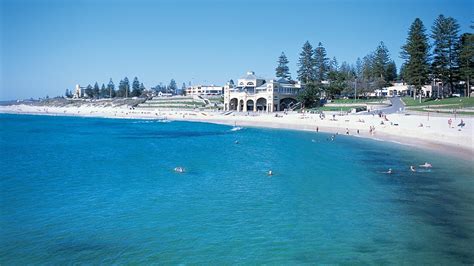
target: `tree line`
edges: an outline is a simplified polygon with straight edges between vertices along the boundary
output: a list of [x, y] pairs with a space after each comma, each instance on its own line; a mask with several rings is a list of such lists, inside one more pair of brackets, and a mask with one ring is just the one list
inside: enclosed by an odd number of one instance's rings
[[[358, 95], [363, 95], [372, 92], [376, 89], [380, 89], [397, 79], [397, 69], [395, 63], [391, 58], [388, 50], [383, 42], [378, 45], [374, 51], [365, 56], [362, 60], [358, 58], [355, 65], [344, 61], [340, 65], [335, 56], [330, 60], [323, 45], [320, 41], [315, 49], [307, 40], [303, 46], [299, 56], [298, 63], [297, 78], [301, 83], [305, 84], [305, 88], [298, 97], [301, 102], [306, 106], [314, 104], [324, 94], [328, 98], [332, 98], [342, 94], [354, 96], [354, 89], [357, 88]], [[291, 76], [288, 66], [289, 61], [283, 52], [278, 59], [278, 67], [275, 69], [277, 78], [284, 78], [291, 81]]]
[[[419, 18], [415, 19], [409, 30], [406, 44], [402, 47], [401, 58], [405, 60], [397, 76], [397, 67], [384, 43], [380, 42], [374, 50], [361, 59], [357, 58], [355, 64], [343, 62], [339, 65], [336, 58], [329, 59], [326, 50], [320, 41], [315, 49], [307, 40], [303, 46], [298, 61], [297, 79], [307, 87], [298, 97], [301, 102], [307, 106], [312, 105], [324, 94], [327, 98], [343, 95], [355, 97], [359, 95], [366, 96], [377, 89], [381, 89], [398, 80], [414, 87], [419, 94], [422, 87], [432, 81], [439, 83], [440, 93], [435, 96], [451, 95], [456, 91], [463, 91], [465, 96], [470, 96], [470, 86], [474, 68], [474, 38], [472, 33], [459, 34], [459, 25], [454, 18], [439, 15], [432, 27], [430, 37], [426, 33], [423, 24]], [[275, 70], [277, 77], [292, 80], [288, 65], [289, 61], [283, 52], [278, 59], [278, 64]], [[432, 37], [432, 45], [428, 38]]]
[[[401, 68], [400, 74], [407, 83], [415, 87], [416, 93], [420, 93], [422, 86], [432, 81], [440, 85], [438, 86], [437, 97], [451, 96], [455, 92], [462, 92], [465, 96], [470, 97], [470, 85], [474, 70], [474, 35], [471, 33], [464, 33], [459, 35], [460, 26], [454, 18], [439, 15], [432, 26], [430, 35], [427, 34], [423, 22], [418, 18], [411, 24], [405, 44], [402, 48], [401, 57], [405, 61]], [[429, 37], [431, 37], [433, 43], [430, 43]], [[469, 28], [473, 29], [472, 24]]]
[[[93, 86], [89, 84], [85, 88], [83, 93], [83, 97], [96, 99], [105, 98], [117, 98], [140, 97], [147, 97], [147, 90], [143, 83], [139, 81], [138, 77], [134, 78], [131, 85], [129, 79], [126, 77], [120, 81], [117, 90], [112, 78], [106, 86], [103, 82], [100, 88], [97, 81]], [[156, 86], [149, 88], [157, 93], [159, 92], [175, 94], [178, 93], [177, 85], [174, 79], [172, 79], [168, 85], [164, 85], [161, 83]], [[72, 90], [66, 89], [65, 96], [69, 98], [73, 98], [74, 91]]]

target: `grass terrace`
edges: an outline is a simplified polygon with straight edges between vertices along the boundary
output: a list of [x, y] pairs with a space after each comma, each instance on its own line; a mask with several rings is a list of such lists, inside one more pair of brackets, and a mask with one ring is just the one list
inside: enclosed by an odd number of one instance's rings
[[187, 96], [176, 96], [172, 97], [156, 97], [143, 103], [137, 106], [140, 108], [155, 109], [173, 109], [188, 110], [192, 110], [196, 108], [203, 109], [216, 109], [210, 106], [207, 106], [204, 100], [195, 99], [195, 98]]
[[381, 103], [387, 99], [383, 98], [368, 98], [362, 99], [358, 98], [360, 99], [337, 99], [331, 100], [330, 104], [357, 104], [374, 103]]
[[402, 99], [406, 106], [408, 111], [428, 112], [450, 114], [456, 113], [460, 114], [469, 115], [474, 115], [474, 98], [455, 97], [442, 99], [432, 99], [430, 98], [426, 99], [422, 99], [421, 104], [419, 99], [414, 99], [410, 97], [405, 97]]
[[459, 108], [474, 107], [474, 98], [456, 97], [441, 99], [430, 99], [432, 98], [422, 99], [421, 104], [417, 98], [416, 100], [411, 97], [403, 97], [402, 99], [403, 101], [407, 107], [428, 106], [442, 106], [452, 108]]
[[338, 106], [340, 107], [332, 106], [324, 106], [320, 107], [308, 109], [307, 110], [307, 111], [312, 112], [329, 111], [332, 112], [348, 112], [355, 108], [356, 109], [359, 111], [362, 111], [367, 110], [366, 106]]

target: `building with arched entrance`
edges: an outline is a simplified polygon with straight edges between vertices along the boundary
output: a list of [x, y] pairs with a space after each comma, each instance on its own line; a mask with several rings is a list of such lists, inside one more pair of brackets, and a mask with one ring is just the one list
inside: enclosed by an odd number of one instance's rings
[[297, 103], [296, 97], [300, 90], [303, 89], [301, 83], [282, 79], [276, 80], [272, 79], [268, 80], [256, 76], [254, 72], [250, 71], [238, 80], [236, 85], [228, 83], [224, 88], [224, 109], [227, 111], [234, 111], [243, 112], [254, 111], [252, 112], [261, 111], [268, 112], [283, 111], [292, 107]]

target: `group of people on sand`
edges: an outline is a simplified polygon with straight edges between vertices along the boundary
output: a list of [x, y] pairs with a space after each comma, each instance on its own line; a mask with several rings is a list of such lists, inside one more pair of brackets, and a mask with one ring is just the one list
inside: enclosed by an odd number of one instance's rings
[[[466, 125], [464, 121], [462, 120], [464, 119], [461, 119], [459, 124], [457, 126], [461, 128], [461, 129]], [[448, 127], [451, 128], [455, 128], [453, 127], [452, 126], [452, 122], [453, 122], [451, 118], [449, 118], [448, 121]]]
[[[432, 168], [432, 164], [427, 162], [423, 163], [425, 164], [419, 165], [419, 167], [427, 169]], [[415, 167], [416, 166], [411, 165], [410, 167], [410, 171], [412, 172], [416, 172], [417, 171]], [[387, 174], [391, 174], [393, 173], [392, 168], [389, 168], [388, 171], [384, 172]]]
[[370, 126], [369, 129], [369, 133], [372, 135], [376, 134], [375, 133], [375, 126]]

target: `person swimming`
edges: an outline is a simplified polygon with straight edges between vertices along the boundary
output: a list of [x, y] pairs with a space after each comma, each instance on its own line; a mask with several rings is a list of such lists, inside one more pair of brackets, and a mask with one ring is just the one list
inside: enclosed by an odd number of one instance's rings
[[178, 166], [179, 167], [175, 167], [174, 170], [175, 172], [180, 173], [184, 173], [185, 171], [186, 170], [182, 167]]
[[422, 165], [419, 165], [419, 167], [428, 168], [432, 168], [432, 165], [430, 163], [426, 162]]
[[384, 173], [391, 174], [392, 174], [392, 170], [390, 167], [387, 172]]
[[412, 165], [411, 164], [410, 169], [412, 172], [416, 172], [416, 170], [414, 166]]
[[239, 144], [239, 141], [237, 140], [236, 139], [234, 143], [236, 144]]
[[272, 170], [269, 170], [267, 174], [268, 176], [272, 176], [273, 174]]

